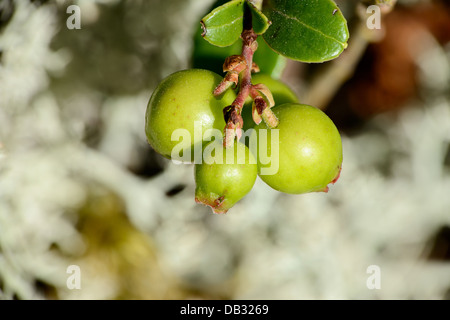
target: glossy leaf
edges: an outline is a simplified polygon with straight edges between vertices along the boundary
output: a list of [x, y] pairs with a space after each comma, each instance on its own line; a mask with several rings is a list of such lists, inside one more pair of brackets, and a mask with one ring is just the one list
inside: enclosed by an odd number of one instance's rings
[[288, 0], [265, 0], [263, 7], [263, 11], [272, 23], [271, 27], [263, 34], [263, 38], [272, 49], [278, 53], [288, 58], [304, 62], [322, 62], [334, 59], [340, 55], [347, 46], [349, 35], [347, 23], [340, 10], [332, 0], [300, 0], [296, 1]]
[[203, 30], [202, 37], [210, 43], [216, 46], [223, 47], [232, 45], [239, 39], [244, 27], [244, 13], [246, 9], [250, 10], [252, 17], [252, 25], [256, 34], [261, 35], [269, 28], [270, 24], [269, 20], [262, 12], [249, 2], [244, 0], [232, 0], [217, 7], [213, 10], [201, 20]]
[[260, 35], [266, 32], [269, 27], [271, 23], [267, 17], [257, 8], [251, 3], [252, 2], [247, 1], [247, 4], [251, 11], [252, 15], [252, 25], [253, 29], [256, 34]]
[[216, 8], [203, 18], [201, 21], [203, 32], [202, 36], [210, 43], [216, 46], [223, 47], [229, 46], [235, 43], [239, 38], [243, 29], [244, 7], [245, 0], [232, 0]]

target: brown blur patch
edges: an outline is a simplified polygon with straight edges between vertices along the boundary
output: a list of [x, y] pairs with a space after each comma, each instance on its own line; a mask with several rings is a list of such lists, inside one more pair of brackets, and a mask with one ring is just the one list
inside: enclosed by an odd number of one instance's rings
[[357, 126], [377, 114], [400, 109], [410, 100], [417, 97], [418, 82], [417, 75], [417, 67], [413, 56], [424, 49], [424, 44], [432, 34], [442, 46], [450, 40], [450, 13], [449, 8], [440, 3], [422, 5], [409, 9], [398, 7], [384, 18], [382, 26], [385, 30], [385, 36], [380, 42], [370, 44], [358, 65], [352, 78], [343, 85], [329, 105], [328, 113], [340, 128], [351, 128]]

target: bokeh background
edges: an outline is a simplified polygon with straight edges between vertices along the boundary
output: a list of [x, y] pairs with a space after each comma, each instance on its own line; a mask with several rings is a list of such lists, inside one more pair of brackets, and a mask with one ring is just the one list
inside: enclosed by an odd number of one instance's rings
[[[281, 76], [299, 96], [300, 101], [320, 107], [330, 115], [343, 135], [344, 160], [341, 178], [328, 194], [287, 195], [274, 191], [258, 179], [253, 190], [226, 215], [213, 215], [209, 208], [194, 203], [193, 166], [176, 165], [156, 154], [145, 141], [144, 116], [147, 103], [158, 82], [172, 72], [191, 67], [195, 31], [214, 0], [93, 0], [61, 1], [0, 0], [0, 298], [11, 299], [450, 299], [450, 287], [450, 21], [449, 1], [400, 0], [391, 12], [384, 12], [381, 30], [369, 30], [365, 24], [366, 14], [358, 0], [337, 1], [349, 22], [351, 37], [348, 50], [337, 60], [316, 66], [289, 61]], [[68, 30], [66, 8], [73, 3], [81, 8], [81, 30]], [[67, 288], [68, 266], [79, 265], [81, 272], [81, 290]], [[380, 267], [382, 288], [370, 290], [366, 284], [371, 264]]]

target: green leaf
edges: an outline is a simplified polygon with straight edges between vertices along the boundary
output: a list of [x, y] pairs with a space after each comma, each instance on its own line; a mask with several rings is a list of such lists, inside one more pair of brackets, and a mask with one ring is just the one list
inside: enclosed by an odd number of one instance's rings
[[271, 27], [263, 34], [263, 38], [272, 49], [282, 55], [288, 58], [304, 62], [322, 62], [334, 59], [340, 55], [347, 46], [349, 35], [347, 23], [340, 10], [332, 0], [265, 0], [263, 6], [263, 11], [272, 23]]
[[245, 0], [234, 0], [228, 2], [221, 6], [216, 8], [207, 15], [201, 20], [203, 30], [202, 37], [210, 43], [216, 46], [223, 47], [229, 46], [235, 43], [239, 38], [243, 29], [244, 5]]
[[260, 35], [266, 32], [269, 27], [271, 23], [269, 20], [259, 9], [254, 6], [251, 2], [247, 1], [247, 4], [251, 11], [252, 17], [252, 25], [253, 29], [256, 34]]
[[216, 46], [223, 47], [232, 45], [239, 39], [244, 27], [244, 14], [247, 5], [252, 15], [252, 25], [256, 34], [261, 35], [269, 28], [270, 23], [267, 17], [249, 1], [243, 0], [232, 0], [216, 8], [207, 15], [201, 20], [203, 30], [202, 37], [210, 43]]

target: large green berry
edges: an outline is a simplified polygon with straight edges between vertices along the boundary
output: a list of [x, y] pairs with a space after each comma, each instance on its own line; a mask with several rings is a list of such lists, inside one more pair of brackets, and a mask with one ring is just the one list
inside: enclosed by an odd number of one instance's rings
[[[291, 89], [288, 85], [281, 81], [273, 78], [267, 74], [259, 73], [252, 76], [252, 83], [257, 84], [261, 83], [267, 86], [270, 90], [273, 96], [276, 105], [279, 105], [287, 103], [297, 103], [298, 99], [295, 93]], [[242, 111], [242, 115], [244, 122], [244, 130], [251, 128], [253, 128], [255, 124], [252, 118], [252, 101], [249, 96]]]
[[[257, 135], [261, 140], [261, 130], [267, 130], [267, 143], [259, 140], [258, 157], [258, 172], [262, 180], [273, 188], [282, 192], [297, 194], [320, 191], [328, 192], [328, 184], [336, 182], [340, 173], [343, 158], [341, 137], [332, 120], [323, 112], [319, 109], [311, 106], [293, 103], [289, 103], [271, 108], [279, 120], [279, 124], [276, 129], [269, 129], [264, 122], [255, 127]], [[271, 159], [270, 163], [263, 158], [266, 150]], [[279, 139], [275, 139], [276, 135], [274, 130], [278, 130]], [[263, 174], [265, 170], [271, 174]]]
[[257, 167], [256, 160], [247, 147], [241, 143], [235, 142], [233, 147], [224, 148], [221, 141], [216, 140], [205, 147], [203, 154], [203, 163], [195, 165], [195, 180], [196, 184], [195, 197], [196, 202], [210, 206], [214, 213], [226, 213], [232, 206], [246, 195], [252, 188], [255, 182], [257, 175]]
[[[223, 114], [223, 109], [234, 101], [236, 96], [232, 90], [228, 90], [220, 97], [213, 97], [213, 91], [223, 78], [209, 70], [191, 69], [177, 72], [164, 79], [153, 92], [147, 107], [145, 129], [148, 142], [156, 151], [169, 159], [175, 146], [180, 150], [193, 149], [194, 145], [202, 144], [206, 129], [216, 129], [222, 131], [225, 126]], [[194, 132], [195, 121], [199, 124]], [[195, 153], [191, 152], [191, 161]]]

